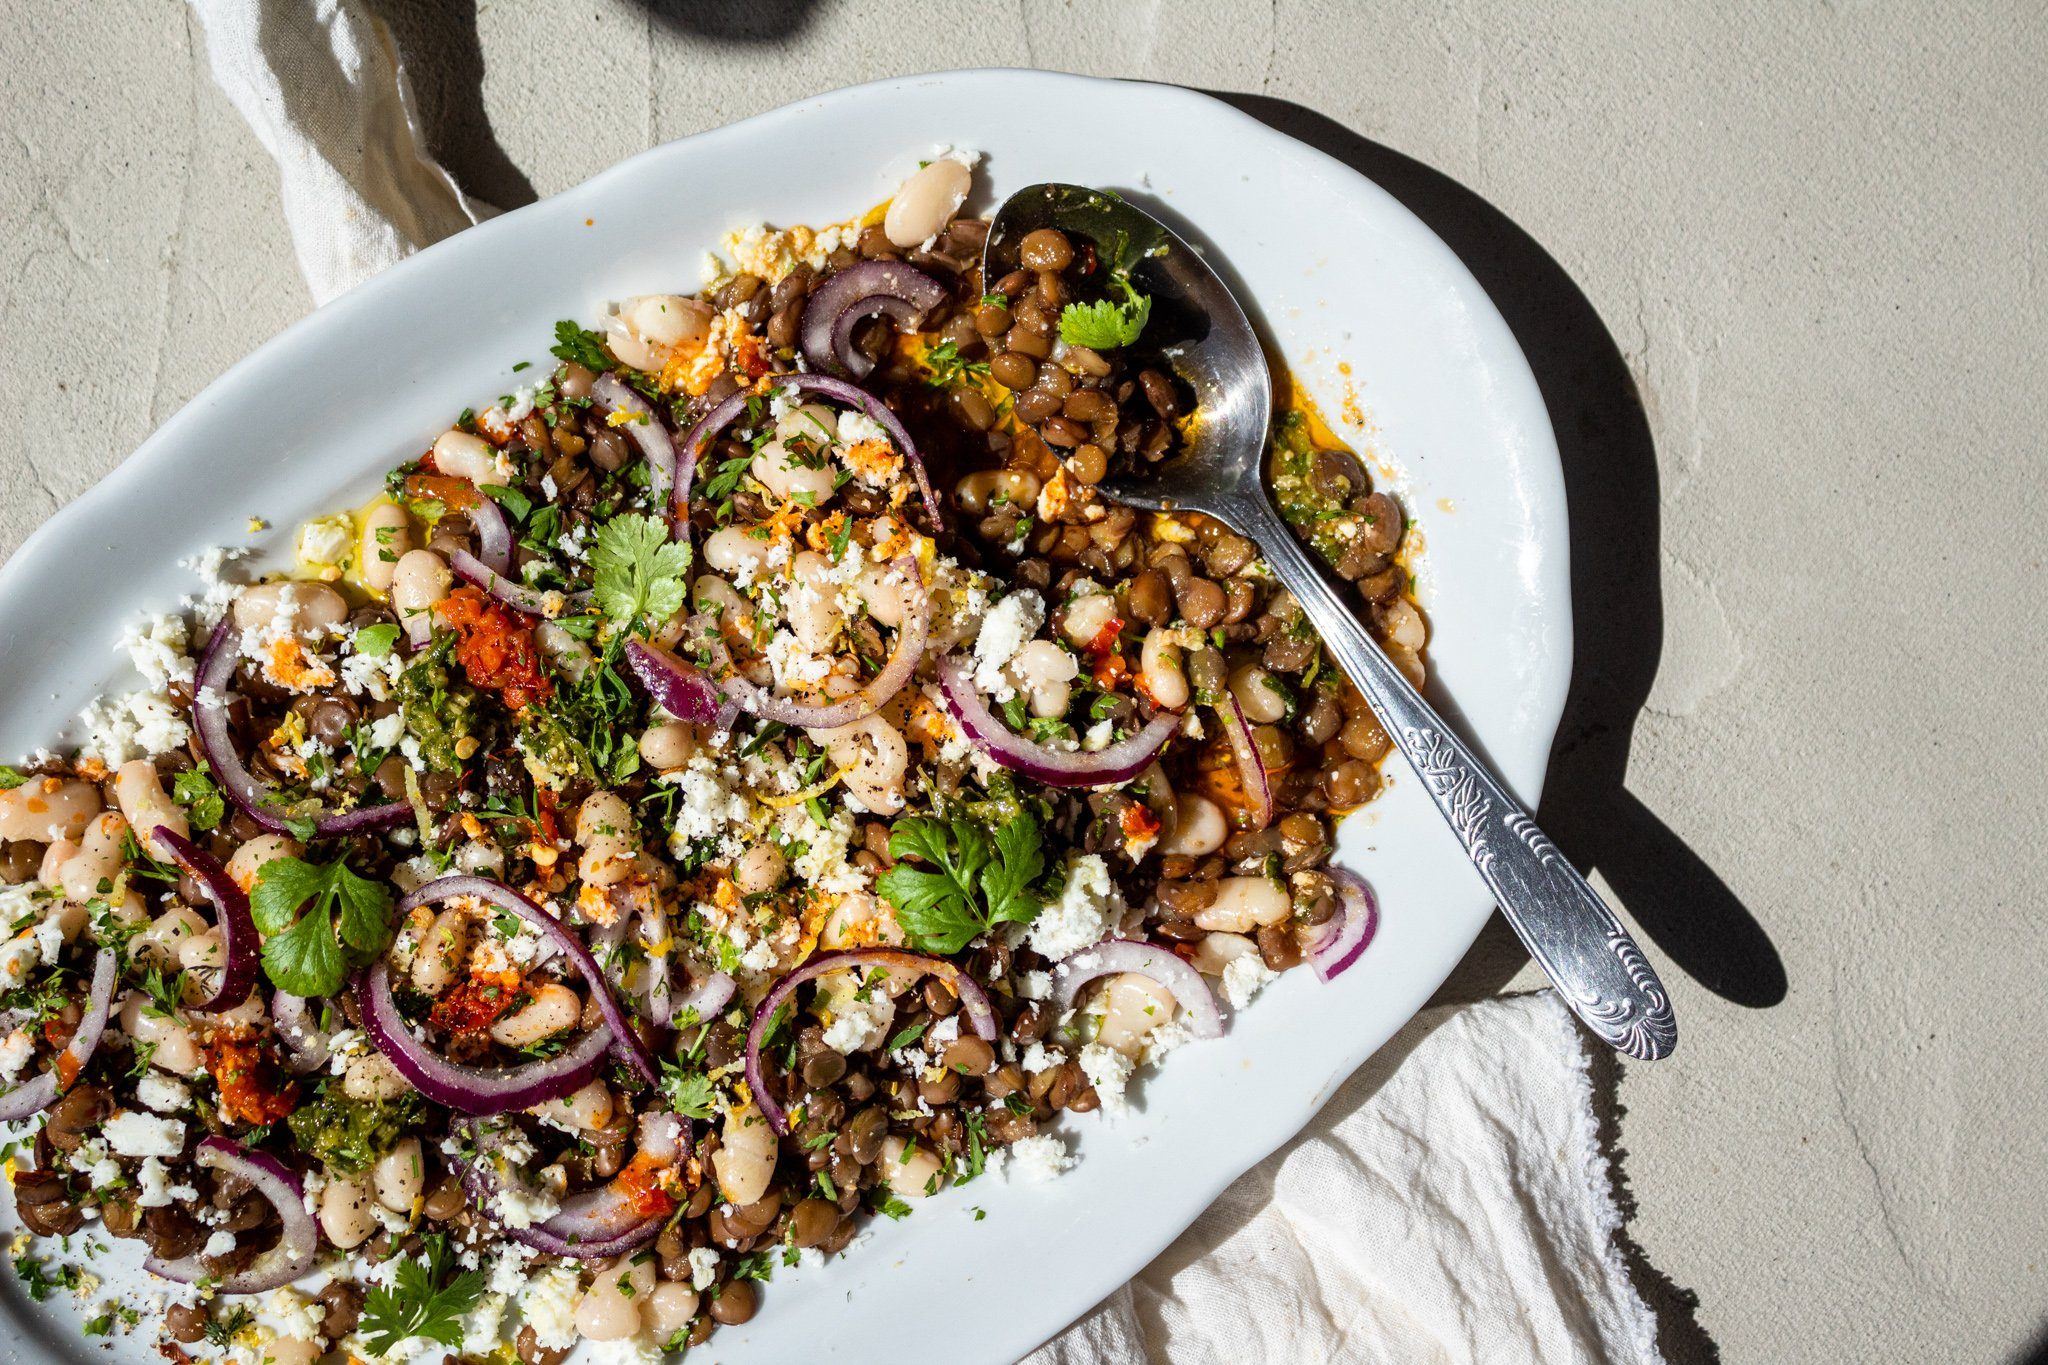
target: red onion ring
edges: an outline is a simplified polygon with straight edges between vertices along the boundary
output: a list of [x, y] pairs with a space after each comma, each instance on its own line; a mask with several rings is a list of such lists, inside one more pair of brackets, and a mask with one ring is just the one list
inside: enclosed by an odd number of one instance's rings
[[510, 525], [503, 510], [489, 494], [481, 494], [475, 507], [470, 510], [470, 518], [478, 539], [477, 559], [495, 574], [502, 575], [511, 573], [513, 543]]
[[49, 1068], [0, 1097], [0, 1122], [11, 1122], [30, 1117], [46, 1108], [70, 1088], [88, 1065], [103, 1035], [110, 1016], [118, 966], [113, 950], [102, 948], [95, 960], [90, 992], [76, 1031]]
[[[270, 805], [271, 789], [251, 774], [236, 751], [227, 714], [233, 678], [239, 656], [240, 631], [224, 618], [206, 647], [194, 681], [193, 722], [206, 762], [216, 782], [242, 812], [268, 832], [290, 834], [292, 828], [276, 806]], [[411, 809], [405, 802], [397, 802], [314, 818], [315, 837], [335, 837], [394, 826], [410, 818]]]
[[715, 723], [725, 702], [719, 688], [700, 670], [663, 648], [636, 639], [627, 641], [625, 652], [629, 666], [661, 707], [676, 718], [691, 724], [710, 725]]
[[[276, 1209], [282, 1228], [279, 1243], [241, 1271], [220, 1278], [214, 1283], [218, 1293], [247, 1294], [270, 1291], [296, 1280], [313, 1269], [319, 1248], [319, 1230], [304, 1206], [303, 1185], [297, 1175], [271, 1155], [247, 1149], [220, 1135], [204, 1138], [193, 1157], [195, 1164], [240, 1177]], [[199, 1253], [167, 1262], [151, 1255], [144, 1262], [144, 1267], [157, 1277], [192, 1285], [210, 1277]]]
[[417, 908], [460, 896], [479, 898], [532, 924], [557, 945], [588, 983], [610, 1030], [618, 1056], [651, 1085], [659, 1083], [659, 1070], [614, 995], [602, 969], [574, 933], [529, 898], [502, 883], [480, 876], [448, 875], [420, 887], [399, 901], [397, 912], [402, 917]]
[[1096, 752], [1054, 750], [1018, 735], [995, 716], [974, 686], [963, 661], [951, 655], [937, 662], [938, 680], [948, 709], [969, 739], [999, 764], [1035, 781], [1061, 787], [1103, 787], [1125, 782], [1145, 771], [1181, 724], [1179, 714], [1162, 711], [1135, 733]]
[[1082, 987], [1102, 976], [1130, 972], [1145, 975], [1170, 990], [1186, 1016], [1189, 1030], [1197, 1038], [1215, 1038], [1224, 1031], [1221, 1015], [1213, 996], [1200, 974], [1189, 964], [1163, 946], [1131, 940], [1109, 939], [1068, 957], [1054, 969], [1054, 1005], [1057, 1018], [1072, 1009]]
[[878, 313], [888, 315], [902, 331], [915, 330], [918, 323], [946, 300], [947, 290], [934, 277], [901, 261], [863, 261], [834, 273], [811, 292], [801, 317], [800, 347], [813, 368], [862, 380], [875, 365], [853, 345], [852, 334], [857, 324]]
[[466, 550], [456, 549], [449, 555], [449, 566], [458, 577], [482, 590], [501, 603], [525, 614], [545, 620], [555, 619], [571, 608], [579, 608], [590, 599], [589, 591], [566, 593], [539, 589], [515, 582], [496, 571]]
[[1252, 830], [1263, 830], [1272, 822], [1274, 807], [1270, 777], [1256, 747], [1252, 727], [1232, 689], [1225, 683], [1217, 710], [1221, 718], [1245, 788]]
[[185, 872], [198, 880], [215, 909], [225, 962], [220, 984], [208, 1001], [187, 1007], [195, 1012], [214, 1013], [234, 1009], [245, 1001], [256, 984], [259, 961], [259, 938], [247, 897], [218, 860], [166, 826], [156, 826], [149, 839]]
[[271, 1011], [276, 1033], [287, 1056], [286, 1070], [296, 1075], [309, 1074], [325, 1066], [331, 1057], [331, 1035], [316, 1024], [310, 1002], [306, 998], [277, 990], [272, 996]]
[[[652, 411], [640, 395], [614, 373], [606, 372], [599, 375], [592, 384], [590, 395], [593, 408], [607, 417], [622, 412], [635, 418], [618, 425], [639, 449], [648, 466], [650, 504], [659, 509], [670, 501], [670, 487], [678, 466], [677, 449], [665, 424]], [[687, 520], [679, 512], [671, 530], [672, 536], [681, 534]]]
[[675, 1016], [680, 1019], [693, 1011], [698, 1022], [709, 1023], [731, 1001], [737, 990], [737, 984], [732, 976], [722, 971], [715, 971], [708, 976], [675, 1005]]
[[911, 470], [935, 529], [944, 530], [944, 521], [938, 501], [932, 489], [922, 457], [906, 429], [891, 410], [875, 396], [849, 382], [820, 374], [788, 373], [768, 376], [754, 392], [740, 391], [717, 405], [691, 428], [685, 438], [678, 457], [672, 516], [679, 527], [688, 525], [688, 497], [696, 468], [710, 444], [746, 410], [749, 400], [783, 390], [798, 394], [813, 394], [858, 409], [882, 427]]
[[379, 960], [359, 976], [355, 988], [359, 1009], [371, 1041], [418, 1090], [436, 1103], [465, 1114], [484, 1115], [524, 1108], [574, 1092], [594, 1076], [614, 1041], [610, 1025], [600, 1025], [553, 1058], [509, 1067], [485, 1068], [456, 1064], [436, 1055], [414, 1035], [399, 1012], [392, 994], [387, 963]]
[[762, 719], [808, 729], [837, 729], [866, 719], [880, 711], [914, 675], [929, 635], [930, 603], [913, 560], [905, 556], [893, 564], [915, 586], [892, 655], [880, 673], [851, 697], [828, 703], [805, 702], [771, 693], [734, 669], [717, 684], [742, 709]]
[[1374, 937], [1379, 917], [1376, 897], [1364, 879], [1346, 869], [1330, 866], [1324, 869], [1340, 889], [1340, 913], [1326, 922], [1310, 949], [1311, 964], [1321, 980], [1327, 983], [1354, 964]]
[[498, 1220], [495, 1194], [504, 1186], [528, 1189], [519, 1173], [499, 1161], [495, 1154], [504, 1141], [503, 1131], [475, 1122], [467, 1128], [480, 1160], [458, 1163], [478, 1209], [497, 1224], [505, 1236], [547, 1254], [587, 1260], [611, 1259], [653, 1240], [667, 1221], [668, 1212], [642, 1214], [635, 1205], [645, 1191], [644, 1172], [649, 1165], [667, 1169], [678, 1164], [689, 1147], [690, 1123], [685, 1117], [666, 1112], [643, 1113], [638, 1126], [639, 1151], [620, 1174], [604, 1186], [569, 1197], [557, 1213], [540, 1224], [517, 1229]]
[[779, 1136], [788, 1133], [787, 1114], [769, 1093], [759, 1050], [776, 1011], [806, 982], [831, 972], [864, 967], [892, 968], [941, 977], [955, 990], [975, 1034], [992, 1043], [999, 1035], [996, 1016], [984, 988], [951, 962], [901, 949], [882, 948], [821, 953], [780, 980], [756, 1008], [745, 1042], [745, 1076], [756, 1104]]

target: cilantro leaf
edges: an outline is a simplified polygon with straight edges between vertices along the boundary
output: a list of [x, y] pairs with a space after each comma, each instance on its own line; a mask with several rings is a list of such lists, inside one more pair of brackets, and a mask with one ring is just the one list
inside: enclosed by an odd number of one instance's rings
[[671, 540], [667, 524], [658, 517], [631, 513], [618, 515], [598, 528], [596, 545], [591, 555], [596, 605], [607, 617], [627, 630], [666, 621], [684, 606], [687, 598], [687, 576], [693, 558], [688, 543]]
[[197, 830], [209, 831], [218, 827], [225, 816], [225, 803], [221, 793], [206, 769], [197, 767], [179, 772], [173, 780], [173, 799], [187, 811], [190, 825]]
[[1075, 303], [1067, 305], [1061, 313], [1059, 329], [1062, 340], [1072, 346], [1084, 346], [1098, 350], [1128, 346], [1135, 342], [1149, 321], [1151, 298], [1138, 293], [1123, 275], [1112, 276], [1112, 282], [1125, 296], [1121, 304], [1106, 299], [1087, 304]]
[[374, 1287], [365, 1299], [359, 1328], [371, 1353], [382, 1356], [407, 1337], [421, 1337], [459, 1348], [464, 1337], [463, 1320], [483, 1296], [486, 1276], [481, 1269], [465, 1271], [444, 1282], [450, 1261], [444, 1236], [436, 1234], [424, 1238], [426, 1256], [399, 1262], [390, 1287]]
[[590, 370], [601, 373], [611, 368], [614, 363], [606, 349], [601, 335], [583, 328], [572, 320], [559, 320], [555, 326], [556, 343], [550, 348], [551, 353], [562, 360], [582, 365]]
[[24, 784], [28, 779], [29, 775], [14, 767], [0, 764], [0, 790], [11, 790]]
[[352, 643], [356, 652], [367, 657], [378, 658], [389, 654], [396, 644], [400, 629], [396, 623], [385, 622], [359, 628], [353, 633]]
[[502, 506], [516, 522], [525, 522], [532, 510], [532, 499], [521, 490], [502, 485], [480, 485], [480, 490]]
[[351, 968], [371, 960], [388, 946], [392, 935], [392, 896], [387, 888], [355, 873], [342, 861], [322, 865], [287, 856], [263, 865], [251, 896], [252, 917], [265, 939], [261, 955], [265, 973], [278, 988], [300, 996], [329, 996], [341, 987]]
[[700, 1072], [687, 1069], [673, 1062], [663, 1061], [661, 1090], [674, 1112], [698, 1120], [708, 1120], [714, 1115], [715, 1089], [709, 1077]]

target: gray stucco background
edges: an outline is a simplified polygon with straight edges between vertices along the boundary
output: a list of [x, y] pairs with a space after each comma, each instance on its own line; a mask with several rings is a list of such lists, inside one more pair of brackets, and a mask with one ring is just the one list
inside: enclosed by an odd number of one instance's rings
[[[507, 207], [563, 188], [635, 151], [827, 88], [920, 69], [1015, 64], [1164, 80], [1217, 91], [1372, 174], [1427, 219], [1475, 268], [1531, 354], [1563, 444], [1573, 506], [1581, 669], [1542, 817], [1637, 920], [1676, 993], [1685, 1039], [1675, 1060], [1613, 1075], [1616, 1143], [1637, 1208], [1629, 1229], [1675, 1358], [1786, 1361], [2019, 1359], [2048, 1318], [2042, 913], [2043, 463], [2047, 20], [2033, 4], [1363, 4], [1189, 0], [646, 5], [627, 0], [388, 1], [441, 155], [470, 190]], [[1, 1], [0, 382], [15, 399], [0, 436], [0, 552], [89, 485], [207, 381], [308, 308], [276, 201], [275, 170], [208, 78], [197, 24], [172, 0]], [[1450, 999], [1536, 984], [1512, 939], [1496, 924], [1445, 990]]]

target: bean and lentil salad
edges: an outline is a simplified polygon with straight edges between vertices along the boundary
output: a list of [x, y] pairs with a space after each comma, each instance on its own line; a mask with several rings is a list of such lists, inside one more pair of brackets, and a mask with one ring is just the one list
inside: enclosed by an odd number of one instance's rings
[[[300, 527], [291, 573], [238, 584], [227, 552], [202, 556], [206, 595], [132, 629], [124, 643], [151, 686], [89, 706], [81, 744], [0, 770], [0, 874], [11, 935], [0, 946], [0, 1114], [15, 1124], [7, 1164], [22, 1228], [9, 1261], [29, 1293], [94, 1293], [95, 1234], [140, 1241], [162, 1286], [164, 1355], [276, 1362], [490, 1356], [553, 1365], [585, 1338], [637, 1360], [690, 1345], [755, 1316], [777, 1268], [833, 1255], [950, 1184], [1055, 1174], [1070, 1162], [1060, 1116], [1124, 1108], [1134, 1070], [1221, 1026], [1268, 979], [1307, 960], [1333, 976], [1364, 948], [1375, 912], [1362, 883], [1327, 865], [1337, 816], [1373, 798], [1389, 740], [1247, 540], [1200, 516], [1141, 515], [1098, 496], [1098, 482], [1174, 456], [1192, 400], [1145, 342], [1147, 303], [1088, 240], [1033, 231], [1012, 274], [985, 280], [967, 156], [928, 162], [886, 205], [835, 227], [735, 233], [699, 291], [628, 298], [593, 328], [558, 323], [552, 358], [394, 470], [376, 500]], [[1391, 657], [1419, 683], [1425, 634], [1402, 562], [1404, 512], [1304, 410], [1281, 422], [1272, 473], [1286, 515], [1346, 581]], [[86, 1331], [134, 1331], [141, 1310], [112, 1300]]]

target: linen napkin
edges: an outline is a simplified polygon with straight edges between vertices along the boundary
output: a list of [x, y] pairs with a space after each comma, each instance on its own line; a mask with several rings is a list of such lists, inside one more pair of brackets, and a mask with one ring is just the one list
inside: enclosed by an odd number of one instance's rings
[[[1256, 1362], [1660, 1362], [1653, 1316], [1632, 1286], [1613, 1241], [1620, 1219], [1597, 1138], [1585, 1044], [1568, 1012], [1550, 991], [1424, 1012], [1352, 1078], [1301, 1136], [1242, 1178], [1138, 1278], [1027, 1358], [1029, 1365], [1196, 1365]], [[203, 23], [214, 77], [279, 164], [284, 211], [314, 302], [323, 302], [396, 260], [495, 211], [468, 198], [427, 152], [404, 69], [387, 27], [356, 0], [190, 0]]]

